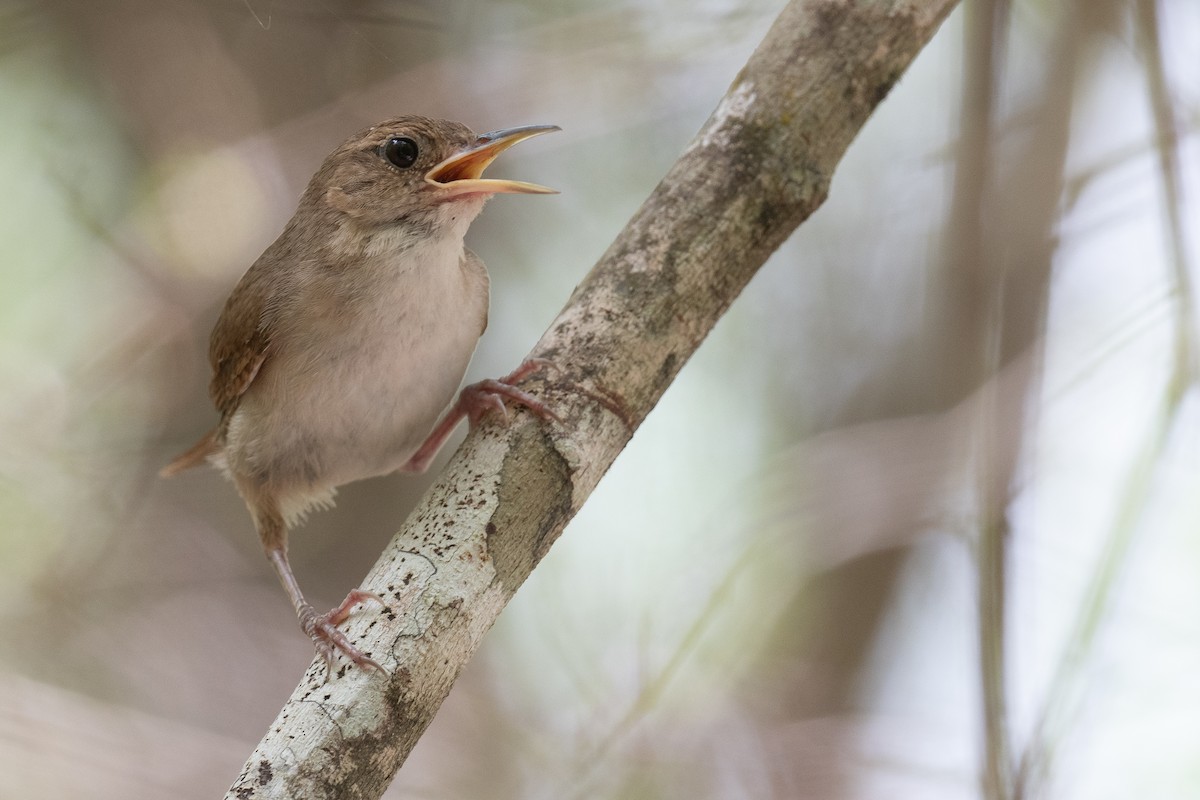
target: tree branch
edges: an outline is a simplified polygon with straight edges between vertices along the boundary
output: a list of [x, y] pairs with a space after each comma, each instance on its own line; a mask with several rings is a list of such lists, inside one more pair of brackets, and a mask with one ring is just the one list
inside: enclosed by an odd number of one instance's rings
[[391, 677], [345, 668], [326, 685], [323, 663], [317, 658], [230, 790], [226, 798], [378, 798], [411, 750], [501, 610], [572, 518], [674, 377], [763, 262], [825, 198], [834, 168], [852, 139], [954, 6], [956, 0], [791, 0], [700, 132], [574, 294], [532, 352], [563, 367], [539, 388], [565, 422], [548, 427], [519, 412], [510, 428], [487, 424], [471, 434], [379, 559], [362, 586], [386, 598], [393, 612], [361, 611], [346, 627], [351, 638], [392, 672]]

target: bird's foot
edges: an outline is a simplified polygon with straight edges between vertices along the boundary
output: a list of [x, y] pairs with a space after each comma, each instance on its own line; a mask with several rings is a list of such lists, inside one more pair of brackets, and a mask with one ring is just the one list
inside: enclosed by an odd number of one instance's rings
[[560, 418], [544, 402], [515, 386], [517, 382], [537, 371], [557, 369], [556, 365], [547, 359], [526, 359], [516, 370], [503, 378], [486, 380], [463, 387], [455, 404], [447, 411], [422, 444], [403, 466], [399, 468], [402, 472], [421, 473], [427, 469], [444, 443], [465, 416], [469, 421], [470, 426], [473, 430], [488, 411], [498, 410], [504, 424], [508, 424], [508, 414], [504, 400], [509, 400], [525, 407], [540, 418], [561, 422]]
[[534, 358], [525, 360], [516, 370], [499, 379], [488, 379], [463, 387], [458, 401], [462, 410], [468, 418], [470, 427], [475, 428], [487, 411], [494, 410], [499, 412], [505, 425], [509, 422], [508, 413], [505, 404], [506, 399], [523, 406], [539, 418], [561, 422], [560, 418], [542, 401], [514, 385], [529, 375], [541, 371], [558, 369], [554, 363], [545, 359]]
[[386, 671], [380, 664], [357, 648], [337, 626], [348, 618], [351, 610], [355, 605], [370, 600], [377, 602], [386, 608], [386, 603], [375, 593], [357, 589], [350, 592], [339, 606], [322, 615], [318, 615], [310, 604], [304, 603], [298, 614], [302, 629], [312, 640], [317, 651], [326, 662], [326, 680], [331, 675], [335, 657], [338, 652], [360, 667], [374, 669], [386, 675]]

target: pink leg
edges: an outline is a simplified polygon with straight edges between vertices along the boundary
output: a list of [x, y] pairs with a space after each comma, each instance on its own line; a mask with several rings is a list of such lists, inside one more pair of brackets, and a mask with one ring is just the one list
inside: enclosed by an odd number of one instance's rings
[[336, 652], [340, 652], [360, 667], [374, 669], [386, 675], [386, 670], [377, 662], [362, 652], [336, 626], [345, 620], [354, 606], [366, 600], [373, 600], [386, 607], [384, 601], [376, 594], [361, 590], [352, 590], [338, 607], [322, 615], [318, 615], [312, 606], [304, 599], [289, 565], [285, 550], [281, 547], [268, 550], [267, 554], [292, 602], [303, 630], [312, 640], [317, 651], [325, 659], [327, 680], [332, 668]]
[[406, 472], [420, 473], [426, 470], [447, 439], [463, 418], [467, 418], [472, 430], [489, 410], [498, 410], [507, 425], [508, 413], [504, 403], [506, 398], [528, 409], [539, 418], [561, 421], [555, 413], [540, 400], [515, 386], [517, 382], [537, 371], [554, 368], [554, 363], [544, 359], [527, 359], [510, 374], [499, 379], [487, 379], [463, 388], [457, 401], [445, 414], [421, 446], [400, 470]]
[[349, 617], [351, 609], [356, 605], [368, 601], [374, 601], [382, 607], [387, 608], [385, 601], [376, 593], [358, 589], [351, 591], [339, 606], [325, 615], [333, 625], [339, 625]]

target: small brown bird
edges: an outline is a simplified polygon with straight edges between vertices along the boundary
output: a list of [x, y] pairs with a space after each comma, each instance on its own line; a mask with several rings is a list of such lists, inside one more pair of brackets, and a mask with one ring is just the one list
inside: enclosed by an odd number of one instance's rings
[[208, 391], [221, 417], [216, 427], [161, 471], [164, 478], [208, 460], [230, 476], [247, 505], [268, 557], [291, 600], [302, 626], [330, 667], [337, 650], [357, 664], [382, 669], [336, 627], [357, 603], [381, 598], [357, 589], [327, 614], [317, 614], [302, 594], [287, 559], [287, 533], [312, 508], [331, 505], [337, 485], [396, 471], [422, 473], [464, 416], [473, 427], [489, 409], [503, 413], [506, 398], [544, 418], [557, 419], [542, 402], [513, 385], [546, 362], [527, 361], [505, 378], [468, 385], [450, 405], [488, 318], [489, 279], [483, 262], [464, 246], [464, 234], [489, 197], [501, 193], [554, 194], [552, 189], [524, 182], [481, 178], [484, 169], [504, 150], [524, 139], [558, 129], [542, 124], [477, 135], [461, 124], [415, 116], [391, 119], [352, 136], [330, 154], [310, 181], [290, 222], [235, 286], [212, 333], [209, 352], [213, 375]]

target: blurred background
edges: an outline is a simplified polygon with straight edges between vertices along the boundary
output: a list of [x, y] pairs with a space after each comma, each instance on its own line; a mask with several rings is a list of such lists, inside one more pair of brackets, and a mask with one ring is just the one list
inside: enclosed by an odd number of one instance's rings
[[[870, 121], [837, 172], [829, 200], [764, 268], [682, 373], [581, 513], [510, 605], [388, 792], [391, 798], [1171, 798], [1200, 796], [1195, 717], [1200, 708], [1200, 416], [1195, 389], [1200, 4], [1187, 0], [981, 1], [959, 8]], [[232, 486], [211, 469], [161, 481], [155, 471], [216, 421], [207, 397], [207, 335], [233, 283], [280, 230], [319, 160], [353, 130], [402, 112], [453, 118], [480, 130], [555, 122], [565, 130], [506, 153], [496, 173], [559, 187], [559, 197], [499, 197], [467, 237], [493, 273], [492, 320], [468, 378], [501, 375], [515, 366], [713, 108], [783, 4], [778, 0], [509, 0], [480, 4], [459, 0], [0, 0], [0, 798], [214, 798], [224, 793], [312, 657]], [[336, 511], [317, 514], [292, 537], [292, 563], [315, 606], [333, 606], [354, 586], [436, 473], [380, 479], [343, 488]]]

